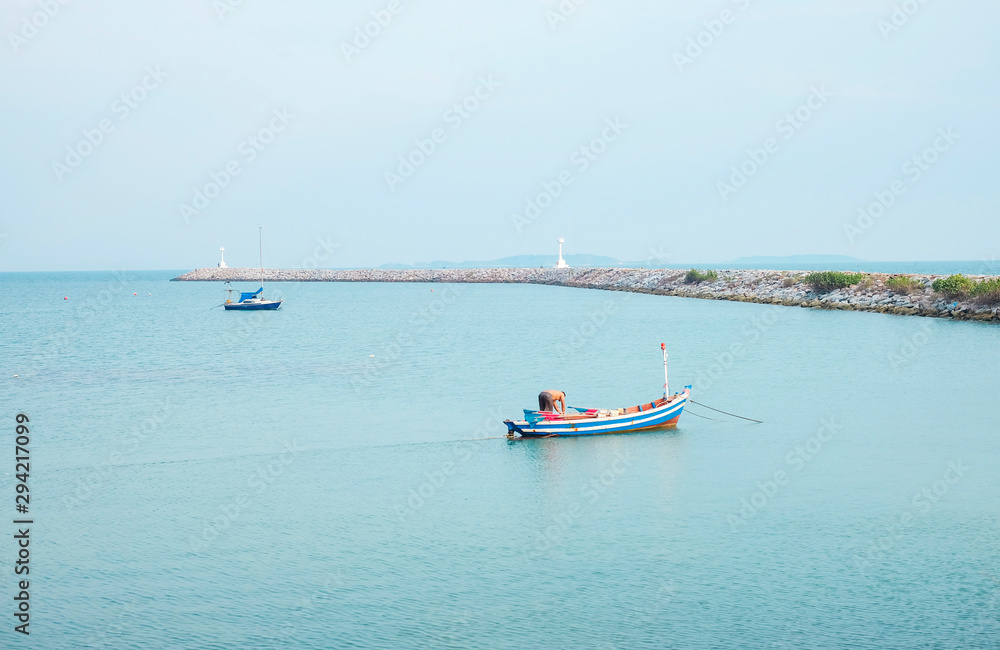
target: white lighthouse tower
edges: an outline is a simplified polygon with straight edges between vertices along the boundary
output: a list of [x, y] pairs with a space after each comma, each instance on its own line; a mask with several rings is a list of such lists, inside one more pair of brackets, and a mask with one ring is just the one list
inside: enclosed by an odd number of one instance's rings
[[228, 268], [228, 265], [225, 263], [224, 258], [224, 247], [220, 247], [220, 261], [218, 264], [218, 268]]
[[569, 266], [563, 258], [562, 253], [562, 246], [564, 242], [564, 238], [561, 237], [557, 240], [559, 245], [559, 251], [558, 260], [555, 268], [560, 269], [566, 269], [570, 268]]

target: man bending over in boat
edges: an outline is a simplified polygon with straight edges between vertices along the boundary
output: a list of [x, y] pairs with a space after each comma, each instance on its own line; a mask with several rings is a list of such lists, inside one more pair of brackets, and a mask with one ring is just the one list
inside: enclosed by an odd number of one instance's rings
[[557, 390], [545, 390], [540, 393], [538, 397], [540, 411], [557, 411], [555, 403], [559, 403], [561, 408], [557, 409], [565, 416], [565, 393]]

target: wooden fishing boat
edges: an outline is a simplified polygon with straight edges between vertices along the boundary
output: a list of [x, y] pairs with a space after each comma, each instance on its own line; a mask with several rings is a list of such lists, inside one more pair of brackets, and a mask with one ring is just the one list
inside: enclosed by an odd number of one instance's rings
[[536, 411], [524, 410], [525, 419], [518, 421], [505, 420], [508, 430], [507, 437], [551, 437], [632, 432], [675, 427], [689, 398], [691, 386], [680, 393], [648, 403], [621, 409], [584, 409], [567, 406], [565, 414], [553, 411]]
[[692, 386], [686, 386], [682, 392], [669, 395], [667, 372], [667, 355], [664, 344], [660, 344], [663, 355], [665, 380], [663, 397], [655, 401], [626, 408], [606, 409], [566, 407], [565, 412], [524, 410], [524, 419], [516, 421], [504, 420], [508, 429], [507, 438], [571, 436], [633, 432], [675, 427], [689, 399]]

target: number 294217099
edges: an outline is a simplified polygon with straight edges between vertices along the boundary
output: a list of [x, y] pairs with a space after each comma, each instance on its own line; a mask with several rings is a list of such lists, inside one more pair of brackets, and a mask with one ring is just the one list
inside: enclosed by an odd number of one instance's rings
[[15, 478], [15, 506], [18, 514], [28, 514], [30, 502], [28, 480], [30, 470], [28, 445], [30, 444], [29, 429], [27, 425], [29, 418], [24, 414], [17, 414], [16, 421]]

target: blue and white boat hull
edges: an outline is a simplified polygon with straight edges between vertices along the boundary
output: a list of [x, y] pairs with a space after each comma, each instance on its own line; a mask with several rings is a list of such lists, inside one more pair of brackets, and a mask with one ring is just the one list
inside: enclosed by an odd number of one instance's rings
[[667, 399], [625, 409], [608, 410], [594, 409], [567, 409], [566, 416], [556, 413], [525, 410], [525, 419], [518, 421], [505, 420], [508, 430], [507, 437], [544, 437], [589, 435], [632, 432], [675, 427], [688, 401], [691, 387], [687, 386], [682, 392]]
[[261, 300], [254, 300], [235, 303], [227, 303], [223, 305], [226, 310], [275, 310], [280, 308], [282, 301], [280, 300], [275, 301]]

